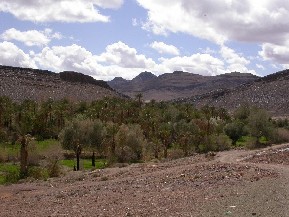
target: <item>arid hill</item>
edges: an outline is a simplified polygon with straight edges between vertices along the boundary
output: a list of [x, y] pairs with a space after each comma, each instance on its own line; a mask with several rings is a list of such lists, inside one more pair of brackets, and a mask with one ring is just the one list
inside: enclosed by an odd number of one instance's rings
[[176, 72], [164, 74], [159, 76], [158, 77], [149, 72], [141, 72], [138, 76], [131, 80], [126, 80], [122, 78], [118, 77], [108, 82], [111, 87], [122, 93], [131, 97], [135, 97], [136, 94], [141, 93], [143, 94], [143, 100], [150, 100], [154, 99], [158, 101], [165, 100], [170, 100], [179, 98], [183, 98], [195, 96], [203, 94], [220, 89], [229, 88], [233, 88], [245, 83], [254, 81], [259, 78], [254, 75], [250, 74], [246, 74], [235, 72], [217, 76], [204, 76], [187, 72], [175, 71]]
[[189, 102], [194, 104], [198, 107], [205, 105], [208, 105], [226, 108], [227, 109], [232, 110], [242, 105], [247, 105], [260, 107], [265, 109], [275, 116], [289, 116], [289, 110], [289, 70], [284, 70], [258, 79], [251, 83], [245, 84], [235, 88], [236, 89], [226, 89], [214, 91], [209, 93], [182, 100], [179, 100], [179, 102]]
[[92, 77], [75, 72], [67, 72], [55, 73], [45, 70], [39, 70], [35, 69], [4, 66], [0, 66], [0, 96], [7, 96], [16, 101], [20, 101], [28, 99], [39, 101], [46, 100], [49, 98], [56, 100], [65, 98], [74, 101], [91, 101], [103, 98], [104, 97], [120, 97], [121, 95], [114, 91], [106, 82], [93, 79]]

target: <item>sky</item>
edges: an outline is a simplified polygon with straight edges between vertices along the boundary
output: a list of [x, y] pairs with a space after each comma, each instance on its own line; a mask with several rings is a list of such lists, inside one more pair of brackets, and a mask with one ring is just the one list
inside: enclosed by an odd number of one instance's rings
[[92, 76], [97, 79], [110, 80], [116, 77], [131, 79], [144, 71], [149, 71], [156, 75], [172, 72], [178, 70], [204, 75], [217, 75], [235, 71], [263, 76], [285, 69], [289, 68], [289, 1], [277, 0], [143, 0], [0, 0], [0, 64], [5, 65], [49, 70], [54, 72], [69, 71], [75, 71]]

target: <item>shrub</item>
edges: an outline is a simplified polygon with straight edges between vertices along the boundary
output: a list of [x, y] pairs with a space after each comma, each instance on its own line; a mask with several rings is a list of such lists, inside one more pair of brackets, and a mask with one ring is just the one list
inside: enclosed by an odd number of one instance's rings
[[121, 125], [119, 130], [116, 136], [116, 155], [117, 161], [122, 163], [127, 162], [137, 162], [141, 160], [142, 159], [143, 149], [146, 143], [140, 126], [138, 125], [129, 125], [129, 126], [122, 124], [124, 125]]
[[271, 140], [275, 143], [282, 143], [289, 142], [289, 130], [284, 128], [278, 128], [276, 131], [274, 138]]
[[28, 146], [28, 165], [31, 166], [38, 166], [40, 165], [40, 161], [41, 157], [37, 148], [36, 142], [34, 141], [32, 141]]
[[44, 155], [46, 163], [46, 168], [50, 177], [58, 177], [61, 175], [62, 171], [60, 163], [60, 161], [63, 157], [62, 151], [61, 144], [57, 142], [54, 142], [49, 148], [48, 147], [44, 153]]
[[176, 148], [171, 148], [173, 149], [169, 149], [168, 154], [168, 158], [171, 159], [176, 159], [184, 157], [184, 153], [182, 149]]
[[20, 178], [19, 173], [19, 171], [17, 170], [13, 170], [11, 171], [7, 171], [5, 175], [5, 183], [14, 183], [18, 182]]
[[9, 183], [17, 183], [20, 178], [19, 173], [20, 169], [19, 166], [10, 164], [2, 164], [4, 165], [0, 165], [0, 172], [2, 172], [3, 176], [2, 184]]
[[9, 141], [8, 140], [8, 136], [6, 131], [2, 129], [0, 129], [0, 143], [5, 142]]
[[222, 134], [218, 135], [216, 135], [212, 136], [213, 148], [214, 149], [209, 151], [220, 151], [229, 150], [232, 144], [232, 140], [226, 135]]
[[7, 155], [8, 156], [7, 150], [6, 152], [5, 148], [0, 147], [0, 163], [3, 163], [7, 161], [8, 159]]
[[34, 167], [30, 167], [28, 170], [28, 176], [38, 180], [41, 179], [47, 179], [49, 176], [47, 169], [41, 167], [37, 167], [33, 166]]
[[59, 177], [62, 173], [61, 167], [58, 160], [50, 160], [49, 164], [47, 165], [47, 169], [49, 177]]
[[204, 141], [199, 145], [199, 149], [201, 153], [206, 153], [212, 151], [222, 151], [230, 149], [232, 142], [230, 138], [226, 135], [222, 134], [218, 135], [212, 135], [204, 138]]

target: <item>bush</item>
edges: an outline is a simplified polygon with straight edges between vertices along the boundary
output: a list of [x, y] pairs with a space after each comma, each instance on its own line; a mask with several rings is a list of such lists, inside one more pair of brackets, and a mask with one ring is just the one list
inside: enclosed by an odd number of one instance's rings
[[62, 171], [60, 163], [60, 160], [64, 158], [63, 157], [61, 145], [59, 142], [53, 141], [48, 148], [47, 146], [46, 149], [44, 153], [41, 155], [44, 155], [46, 163], [46, 167], [49, 175], [49, 177], [58, 177], [61, 175]]
[[258, 142], [255, 140], [258, 140], [254, 137], [250, 137], [248, 136], [244, 142], [244, 147], [246, 147], [248, 149], [253, 149], [260, 148], [260, 146]]
[[273, 137], [272, 142], [277, 143], [284, 143], [289, 142], [289, 130], [284, 128], [278, 128], [276, 131], [274, 138]]
[[0, 147], [0, 163], [3, 163], [7, 161], [8, 159], [8, 154], [6, 150], [5, 149], [5, 148]]
[[8, 171], [5, 175], [5, 183], [17, 183], [19, 180], [20, 179], [19, 172], [18, 170], [11, 170], [13, 171]]
[[184, 157], [184, 153], [182, 149], [176, 148], [171, 148], [173, 149], [169, 149], [168, 152], [168, 158], [171, 159], [178, 159]]
[[44, 180], [48, 178], [49, 176], [47, 169], [41, 167], [37, 167], [33, 166], [35, 167], [30, 167], [28, 170], [28, 176], [38, 180], [43, 179], [44, 179]]
[[38, 166], [40, 165], [40, 161], [41, 157], [37, 148], [36, 142], [34, 141], [32, 141], [28, 146], [28, 165], [31, 166]]
[[20, 178], [19, 173], [20, 169], [18, 165], [7, 164], [4, 164], [0, 165], [0, 173], [4, 174], [2, 176], [3, 178], [0, 177], [0, 184], [13, 183], [17, 183]]
[[122, 124], [116, 136], [116, 157], [117, 161], [121, 163], [128, 162], [137, 162], [141, 160], [142, 159], [143, 151], [144, 146], [145, 148], [146, 143], [140, 126], [138, 125], [129, 125], [129, 126]]
[[232, 140], [226, 135], [222, 134], [218, 135], [216, 135], [212, 137], [213, 145], [213, 150], [210, 151], [221, 151], [228, 150], [230, 149], [232, 144]]
[[58, 160], [50, 160], [49, 164], [47, 165], [47, 169], [49, 177], [59, 177], [62, 173], [61, 167]]
[[2, 129], [0, 129], [0, 143], [7, 142], [8, 140], [8, 136], [6, 131]]
[[204, 138], [204, 142], [199, 145], [199, 151], [202, 153], [206, 153], [212, 151], [222, 151], [230, 149], [231, 145], [232, 145], [232, 141], [227, 135], [221, 134], [219, 135], [213, 135]]

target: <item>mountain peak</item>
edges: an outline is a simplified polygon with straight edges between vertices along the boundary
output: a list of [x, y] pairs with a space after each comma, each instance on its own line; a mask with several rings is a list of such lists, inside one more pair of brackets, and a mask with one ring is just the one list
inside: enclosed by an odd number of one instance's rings
[[150, 72], [144, 71], [146, 72], [142, 72], [132, 80], [145, 81], [150, 80], [156, 78], [157, 78], [157, 76]]

